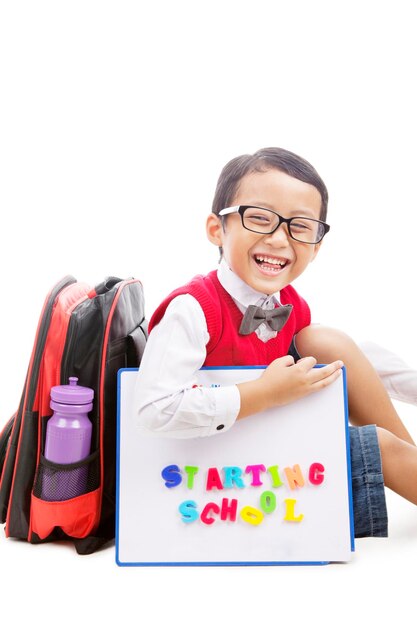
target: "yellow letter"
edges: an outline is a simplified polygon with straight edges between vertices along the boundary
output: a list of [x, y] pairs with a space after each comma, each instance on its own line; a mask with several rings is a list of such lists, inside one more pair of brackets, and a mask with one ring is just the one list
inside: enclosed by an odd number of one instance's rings
[[286, 513], [284, 519], [285, 521], [296, 522], [301, 522], [305, 515], [301, 514], [297, 517], [294, 516], [294, 510], [296, 502], [296, 500], [294, 499], [285, 499], [284, 501], [286, 505]]
[[264, 516], [262, 512], [255, 508], [250, 506], [245, 506], [240, 512], [241, 518], [248, 523], [254, 525], [259, 525], [262, 521]]

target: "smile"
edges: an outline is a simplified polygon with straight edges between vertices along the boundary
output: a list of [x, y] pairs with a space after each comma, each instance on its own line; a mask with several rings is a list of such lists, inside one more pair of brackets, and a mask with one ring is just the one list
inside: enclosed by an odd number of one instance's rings
[[276, 274], [281, 271], [289, 263], [288, 259], [283, 258], [266, 256], [266, 255], [255, 254], [254, 259], [260, 269], [264, 272], [272, 274]]

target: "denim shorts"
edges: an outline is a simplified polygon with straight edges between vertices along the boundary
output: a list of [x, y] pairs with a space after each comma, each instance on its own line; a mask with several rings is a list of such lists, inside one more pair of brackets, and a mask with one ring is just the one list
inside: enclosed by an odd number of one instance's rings
[[[378, 439], [375, 425], [367, 425], [362, 427], [349, 427], [351, 463], [352, 491], [354, 523], [355, 537], [388, 537], [388, 521], [381, 459]], [[300, 359], [293, 337], [288, 354], [294, 357], [295, 362]]]
[[362, 427], [349, 427], [351, 462], [352, 490], [355, 537], [388, 537], [388, 520], [385, 495], [385, 491], [380, 452], [376, 429], [375, 425], [367, 425]]

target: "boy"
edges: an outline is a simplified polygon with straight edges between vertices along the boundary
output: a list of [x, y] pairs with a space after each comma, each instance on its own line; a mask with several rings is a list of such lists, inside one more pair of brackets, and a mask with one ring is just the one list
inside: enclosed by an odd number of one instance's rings
[[[222, 252], [219, 271], [198, 278], [172, 293], [158, 308], [150, 321], [150, 335], [138, 376], [135, 399], [140, 427], [164, 435], [185, 438], [218, 434], [230, 428], [235, 421], [271, 407], [285, 404], [331, 384], [340, 373], [344, 361], [348, 370], [350, 420], [362, 428], [351, 428], [351, 454], [356, 536], [387, 536], [387, 528], [384, 483], [417, 505], [417, 448], [396, 413], [380, 381], [370, 364], [350, 339], [341, 333], [312, 326], [308, 306], [290, 284], [314, 260], [329, 226], [325, 223], [328, 197], [324, 183], [311, 165], [293, 153], [277, 148], [270, 148], [234, 159], [224, 167], [218, 182], [212, 212], [207, 221], [207, 237]], [[257, 365], [268, 365], [259, 379], [234, 386], [211, 389], [195, 386], [195, 373], [204, 365]], [[314, 369], [317, 360], [328, 365]]]

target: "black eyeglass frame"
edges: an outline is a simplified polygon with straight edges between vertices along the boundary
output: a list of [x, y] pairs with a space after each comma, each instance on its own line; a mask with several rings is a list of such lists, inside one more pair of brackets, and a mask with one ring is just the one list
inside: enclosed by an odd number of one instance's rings
[[[330, 230], [330, 225], [323, 221], [303, 216], [294, 216], [290, 218], [284, 218], [276, 212], [270, 209], [265, 208], [252, 205], [238, 205], [236, 206], [228, 207], [221, 210], [218, 215], [221, 217], [234, 213], [239, 213], [243, 227], [251, 232], [266, 235], [272, 234], [280, 227], [282, 223], [286, 223], [288, 226], [288, 233], [291, 238], [300, 243], [304, 243], [308, 245], [316, 245], [321, 242], [324, 237]], [[244, 222], [244, 214], [246, 210], [252, 208], [260, 209], [275, 214], [279, 219], [278, 224], [270, 231], [260, 231], [247, 227]], [[293, 236], [291, 232], [291, 222], [292, 222], [298, 219], [305, 219], [322, 225], [324, 232], [318, 241], [310, 242], [303, 241]]]

